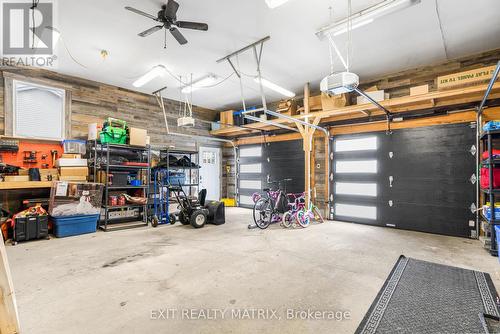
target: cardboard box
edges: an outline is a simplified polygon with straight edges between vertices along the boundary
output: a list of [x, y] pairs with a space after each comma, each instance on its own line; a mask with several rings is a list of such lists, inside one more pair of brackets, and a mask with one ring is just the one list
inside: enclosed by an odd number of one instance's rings
[[100, 124], [96, 123], [92, 123], [88, 125], [88, 140], [95, 140], [99, 139], [100, 132], [102, 131], [102, 123]]
[[416, 96], [426, 94], [429, 92], [429, 85], [425, 84], [427, 85], [424, 85], [413, 87], [410, 88], [410, 96]]
[[129, 144], [133, 146], [138, 146], [145, 147], [147, 144], [147, 130], [135, 128], [130, 127], [132, 128], [129, 128]]
[[297, 102], [295, 99], [292, 99], [288, 100], [280, 101], [278, 106], [277, 111], [278, 112], [285, 115], [292, 116], [298, 115], [298, 109]]
[[344, 107], [347, 105], [347, 101], [346, 94], [336, 95], [330, 95], [322, 92], [321, 97], [322, 109], [325, 110], [330, 110]]
[[73, 159], [61, 158], [57, 160], [56, 161], [56, 167], [86, 167], [87, 165], [87, 159]]
[[54, 168], [49, 168], [51, 169], [40, 169], [41, 182], [42, 181], [54, 181], [59, 179], [59, 173], [58, 169]]
[[59, 170], [59, 174], [62, 176], [88, 176], [88, 167], [61, 167]]
[[[384, 91], [385, 90], [379, 90], [377, 91], [376, 91], [364, 92], [373, 99], [378, 102], [384, 101], [386, 97]], [[357, 101], [357, 105], [372, 103], [364, 97], [362, 96], [357, 96], [356, 101]]]
[[493, 76], [496, 66], [490, 66], [462, 72], [461, 72], [443, 76], [439, 76], [437, 79], [437, 86], [438, 90], [474, 84], [478, 84], [489, 81]]
[[220, 113], [220, 120], [221, 128], [224, 128], [234, 124], [234, 111], [232, 110], [227, 110], [229, 111], [224, 111]]
[[83, 182], [87, 181], [87, 176], [76, 176], [72, 175], [64, 176], [60, 175], [62, 176], [59, 176], [59, 180], [62, 181], [79, 181]]
[[65, 153], [66, 154], [62, 154], [61, 158], [66, 159], [81, 159], [82, 157], [82, 155], [81, 154]]
[[318, 96], [313, 96], [309, 97], [309, 105], [310, 111], [317, 111], [322, 110], [322, 99], [321, 95], [316, 95]]

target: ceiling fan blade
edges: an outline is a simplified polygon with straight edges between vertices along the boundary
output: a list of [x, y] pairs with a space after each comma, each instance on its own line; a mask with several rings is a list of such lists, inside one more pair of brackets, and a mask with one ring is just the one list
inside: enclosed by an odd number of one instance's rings
[[187, 21], [178, 21], [175, 23], [179, 28], [192, 29], [196, 30], [207, 31], [208, 29], [208, 25], [204, 23], [191, 22]]
[[157, 17], [154, 16], [137, 9], [136, 9], [132, 7], [127, 6], [125, 9], [140, 15], [147, 17], [156, 21], [158, 21]]
[[176, 1], [172, 0], [168, 0], [168, 2], [165, 8], [164, 16], [172, 21], [175, 21], [176, 19], [176, 14], [178, 10], [179, 6], [179, 5]]
[[158, 25], [144, 31], [138, 34], [139, 36], [144, 37], [148, 36], [157, 31], [161, 30], [163, 27], [162, 25]]
[[187, 44], [187, 41], [180, 31], [177, 29], [172, 27], [170, 30], [171, 33], [178, 42], [182, 45]]

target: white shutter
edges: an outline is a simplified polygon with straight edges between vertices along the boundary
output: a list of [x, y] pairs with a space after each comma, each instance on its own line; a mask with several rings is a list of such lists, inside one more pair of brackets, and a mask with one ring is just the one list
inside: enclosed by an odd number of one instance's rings
[[14, 82], [14, 136], [19, 137], [60, 140], [64, 139], [65, 90], [18, 82]]

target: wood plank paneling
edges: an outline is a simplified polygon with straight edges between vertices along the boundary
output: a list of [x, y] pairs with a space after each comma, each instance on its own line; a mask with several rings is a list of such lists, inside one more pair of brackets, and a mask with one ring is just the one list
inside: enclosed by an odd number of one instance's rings
[[[21, 68], [17, 69], [9, 69], [7, 73], [25, 77], [29, 80], [43, 80], [48, 84], [64, 85], [71, 93], [71, 138], [87, 138], [88, 123], [102, 123], [108, 116], [126, 120], [130, 126], [147, 129], [153, 145], [162, 146], [168, 146], [173, 145], [179, 148], [193, 148], [194, 141], [184, 138], [166, 136], [166, 132], [162, 112], [154, 96], [140, 93], [114, 86], [61, 74], [41, 69], [31, 69]], [[209, 136], [209, 122], [215, 119], [218, 112], [198, 107], [193, 107], [193, 117], [206, 122], [197, 121], [194, 128], [187, 129], [176, 127], [176, 121], [178, 116], [179, 102], [173, 100], [165, 99], [165, 104], [169, 126], [171, 131], [205, 136]], [[4, 134], [4, 83], [3, 76], [5, 71], [0, 71], [0, 134]]]

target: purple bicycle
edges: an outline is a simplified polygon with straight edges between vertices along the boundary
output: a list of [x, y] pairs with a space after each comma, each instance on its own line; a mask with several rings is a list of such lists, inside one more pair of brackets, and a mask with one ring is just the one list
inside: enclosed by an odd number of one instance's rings
[[[253, 198], [255, 202], [253, 210], [253, 216], [255, 225], [261, 229], [266, 229], [272, 223], [282, 222], [281, 215], [288, 211], [289, 204], [286, 192], [286, 182], [292, 181], [292, 179], [283, 179], [283, 180], [268, 182], [270, 184], [276, 184], [279, 188], [273, 191], [269, 188], [262, 189], [266, 195], [254, 194]], [[284, 185], [284, 192], [281, 188], [281, 185]]]

